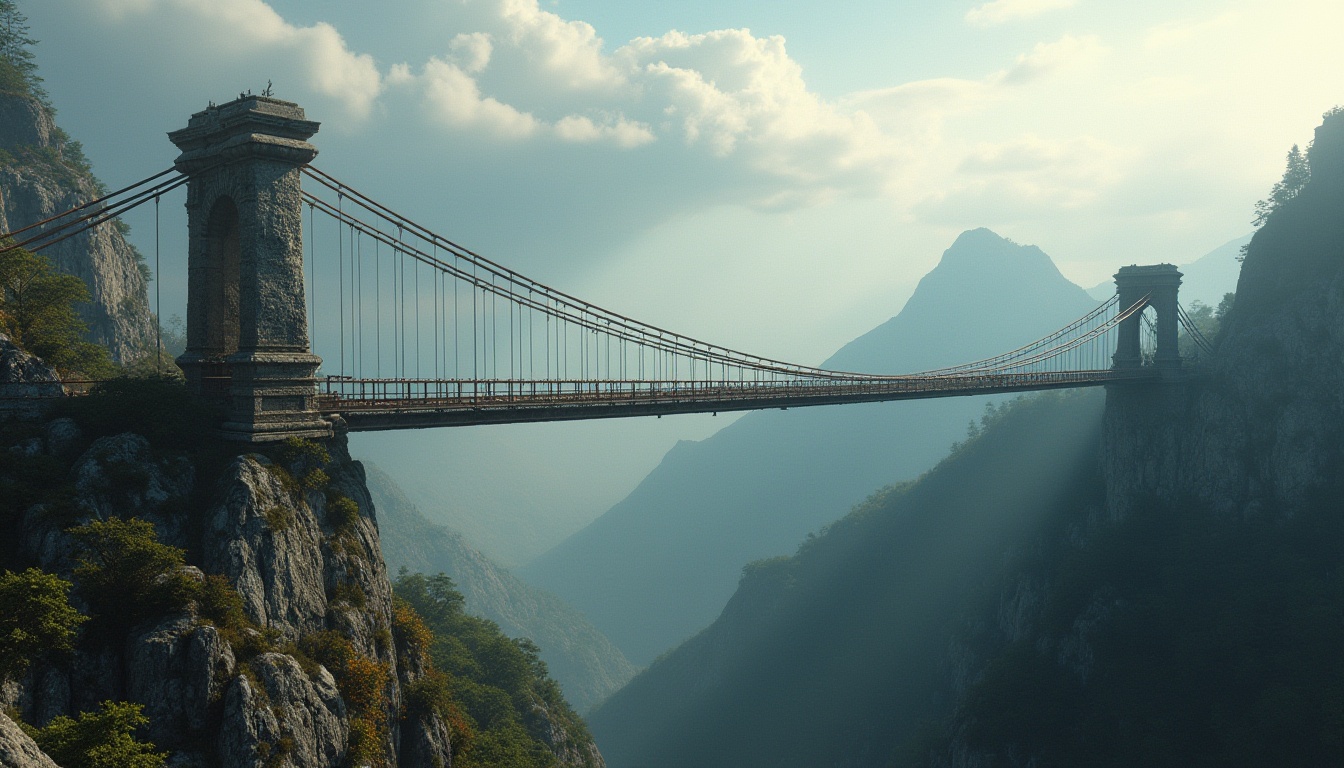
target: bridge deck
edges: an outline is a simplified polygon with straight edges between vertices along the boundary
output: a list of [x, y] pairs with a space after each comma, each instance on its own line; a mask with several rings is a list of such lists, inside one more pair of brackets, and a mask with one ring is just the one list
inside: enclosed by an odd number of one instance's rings
[[365, 431], [614, 418], [816, 406], [824, 405], [1011, 393], [1100, 386], [1111, 383], [1153, 381], [1161, 377], [1161, 372], [1152, 368], [1045, 373], [972, 374], [938, 377], [916, 377], [824, 384], [729, 382], [724, 383], [584, 382], [589, 389], [558, 390], [574, 382], [419, 382], [365, 381], [358, 384], [382, 384], [372, 388], [345, 381], [346, 394], [326, 393], [318, 398], [323, 413], [341, 416], [352, 431]]

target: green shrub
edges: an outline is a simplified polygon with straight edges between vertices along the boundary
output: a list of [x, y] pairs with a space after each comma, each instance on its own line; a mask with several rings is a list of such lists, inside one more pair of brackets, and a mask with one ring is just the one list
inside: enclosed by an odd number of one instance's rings
[[352, 608], [361, 609], [367, 605], [367, 598], [360, 585], [350, 582], [338, 582], [332, 590], [330, 601], [337, 603], [344, 603]]
[[124, 629], [153, 616], [184, 608], [202, 592], [202, 585], [180, 571], [184, 563], [183, 550], [160, 543], [153, 525], [145, 520], [111, 518], [70, 529], [81, 547], [81, 559], [73, 574], [79, 589], [101, 619], [112, 626]]
[[24, 729], [44, 752], [63, 768], [163, 768], [167, 754], [155, 752], [153, 743], [138, 741], [134, 735], [136, 730], [148, 724], [139, 704], [106, 701], [97, 712], [87, 712], [80, 715], [77, 720], [62, 716], [56, 717], [44, 728], [35, 728], [24, 725]]
[[64, 653], [72, 651], [76, 628], [87, 619], [68, 603], [68, 593], [72, 585], [56, 576], [37, 569], [29, 569], [20, 573], [0, 572], [0, 682], [23, 673], [32, 660], [51, 653]]
[[330, 480], [329, 476], [321, 468], [314, 468], [307, 472], [303, 477], [302, 484], [305, 490], [320, 490], [324, 488], [329, 484]]
[[453, 704], [451, 682], [448, 676], [437, 670], [431, 670], [428, 674], [408, 684], [403, 691], [408, 712], [413, 714], [446, 713]]
[[283, 463], [290, 466], [304, 462], [312, 466], [323, 466], [331, 462], [329, 451], [321, 444], [313, 440], [296, 437], [291, 437], [284, 440], [281, 444], [278, 456]]
[[286, 506], [282, 505], [274, 505], [263, 511], [263, 516], [271, 530], [278, 533], [286, 530], [293, 525], [295, 518], [293, 510]]
[[358, 504], [347, 496], [339, 494], [330, 494], [328, 498], [327, 511], [327, 519], [330, 526], [339, 533], [347, 533], [353, 531], [360, 518], [360, 512]]

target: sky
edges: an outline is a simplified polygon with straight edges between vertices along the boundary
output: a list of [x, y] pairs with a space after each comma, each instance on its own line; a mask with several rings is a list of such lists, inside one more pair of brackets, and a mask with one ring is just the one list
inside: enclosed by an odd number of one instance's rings
[[[1043, 249], [1079, 285], [1094, 286], [1127, 263], [1187, 262], [1249, 231], [1253, 205], [1280, 175], [1288, 146], [1307, 143], [1323, 111], [1344, 101], [1344, 5], [1333, 0], [974, 0], [939, 3], [869, 0], [822, 4], [772, 0], [382, 0], [25, 0], [43, 76], [65, 130], [81, 140], [99, 175], [113, 188], [168, 167], [177, 153], [164, 136], [204, 106], [273, 84], [277, 96], [299, 102], [321, 125], [317, 166], [453, 239], [533, 277], [620, 312], [727, 346], [811, 365], [892, 315], [961, 230], [982, 226]], [[571, 503], [596, 514], [621, 496], [677, 438], [702, 438], [723, 423], [688, 416], [643, 427], [552, 426], [521, 429], [515, 439], [546, 451], [581, 443], [596, 461], [573, 465], [584, 486], [616, 481]], [[185, 295], [184, 219], [180, 200], [164, 204], [160, 262], [163, 315], [181, 314]], [[153, 254], [153, 215], [144, 211], [130, 220], [140, 250]], [[441, 436], [413, 436], [429, 454]]]

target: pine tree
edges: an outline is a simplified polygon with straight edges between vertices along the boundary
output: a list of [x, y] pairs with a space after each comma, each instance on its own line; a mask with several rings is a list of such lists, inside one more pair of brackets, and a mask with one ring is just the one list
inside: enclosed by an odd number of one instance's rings
[[1274, 185], [1268, 198], [1257, 202], [1255, 207], [1256, 215], [1253, 222], [1256, 227], [1261, 226], [1280, 206], [1297, 196], [1310, 179], [1310, 168], [1306, 156], [1295, 143], [1287, 155], [1287, 165], [1283, 178]]
[[30, 36], [27, 20], [15, 0], [0, 0], [0, 90], [25, 92], [45, 101], [46, 94], [41, 85], [42, 80], [37, 74], [37, 65], [31, 47], [38, 42]]

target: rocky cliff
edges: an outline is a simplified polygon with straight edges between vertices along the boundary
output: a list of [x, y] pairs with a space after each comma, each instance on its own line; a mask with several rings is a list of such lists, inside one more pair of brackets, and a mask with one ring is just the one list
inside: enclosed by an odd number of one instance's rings
[[1112, 514], [1123, 515], [1138, 497], [1154, 494], [1168, 499], [1187, 494], [1225, 514], [1241, 515], [1267, 509], [1291, 516], [1342, 463], [1344, 413], [1344, 241], [1344, 114], [1335, 113], [1318, 128], [1308, 156], [1313, 176], [1301, 193], [1274, 213], [1252, 239], [1238, 283], [1235, 303], [1229, 312], [1208, 372], [1187, 387], [1157, 392], [1116, 392], [1108, 406], [1104, 461]]
[[[45, 407], [0, 414], [0, 573], [36, 568], [75, 583], [70, 602], [89, 619], [71, 653], [43, 653], [24, 669], [11, 656], [0, 659], [0, 710], [34, 727], [93, 711], [106, 701], [140, 704], [147, 722], [141, 733], [176, 766], [429, 766], [502, 764], [601, 767], [603, 759], [583, 725], [534, 663], [536, 646], [507, 640], [488, 625], [463, 638], [429, 629], [410, 603], [396, 600], [381, 554], [378, 528], [363, 466], [350, 458], [343, 433], [326, 442], [294, 440], [252, 449], [212, 437], [217, 415], [170, 379], [118, 379], [81, 398], [44, 397]], [[53, 372], [0, 337], [0, 398], [49, 394]], [[4, 721], [0, 723], [0, 757], [31, 751]], [[499, 735], [500, 722], [519, 724], [527, 733]]]
[[[33, 95], [0, 91], [0, 232], [9, 232], [41, 221], [98, 197], [99, 184], [92, 174], [70, 155], [64, 134], [57, 129], [51, 110]], [[107, 346], [116, 362], [129, 362], [154, 347], [154, 321], [147, 299], [148, 272], [142, 268], [140, 256], [115, 225], [109, 224], [73, 237], [42, 251], [61, 271], [80, 277], [89, 288], [91, 301], [79, 310], [89, 329], [88, 340]]]
[[[437, 713], [406, 709], [405, 690], [419, 679], [424, 659], [400, 635], [394, 623], [391, 587], [379, 554], [377, 529], [361, 466], [347, 456], [343, 440], [334, 440], [322, 450], [237, 454], [207, 439], [192, 451], [154, 446], [143, 436], [129, 432], [90, 439], [76, 421], [63, 417], [43, 424], [7, 425], [8, 448], [1, 473], [6, 493], [4, 567], [34, 566], [69, 579], [77, 565], [79, 545], [70, 528], [90, 521], [135, 518], [152, 522], [161, 542], [189, 553], [181, 576], [204, 585], [210, 573], [235, 588], [241, 612], [231, 619], [203, 596], [177, 609], [141, 620], [122, 631], [111, 631], [104, 616], [102, 629], [87, 632], [71, 657], [35, 665], [26, 675], [5, 685], [0, 701], [33, 725], [91, 710], [107, 699], [141, 703], [149, 722], [147, 736], [178, 765], [279, 766], [341, 766], [357, 745], [370, 764], [441, 766], [451, 761], [449, 729]], [[355, 660], [374, 682], [372, 694], [351, 698]], [[322, 655], [334, 642], [345, 652], [348, 669]]]

